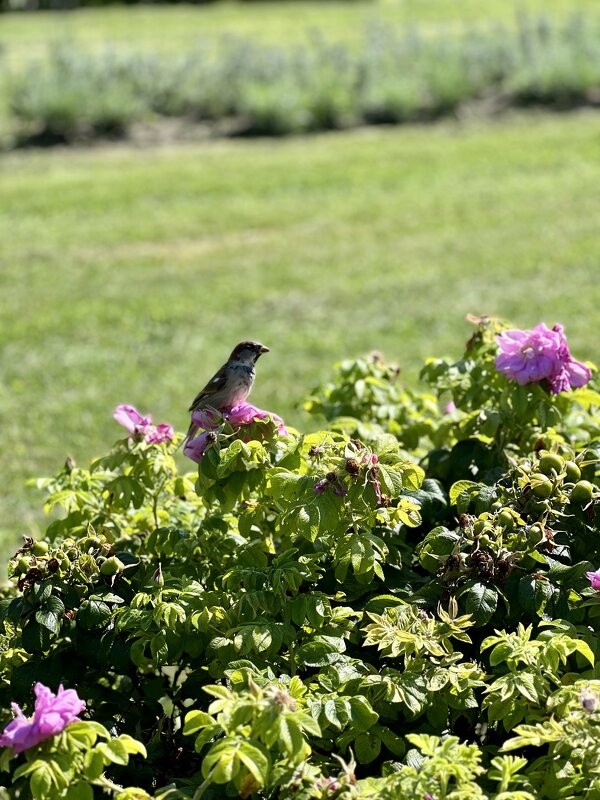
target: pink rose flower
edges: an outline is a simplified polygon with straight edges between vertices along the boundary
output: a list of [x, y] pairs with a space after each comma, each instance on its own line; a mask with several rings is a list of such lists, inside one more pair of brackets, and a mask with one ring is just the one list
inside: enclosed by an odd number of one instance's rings
[[586, 572], [586, 577], [590, 580], [592, 589], [600, 589], [600, 568], [594, 572]]
[[573, 388], [579, 388], [587, 384], [591, 377], [591, 370], [584, 364], [572, 358], [564, 332], [563, 326], [556, 323], [553, 327], [553, 331], [558, 334], [560, 341], [559, 356], [560, 354], [560, 362], [555, 372], [550, 378], [550, 384], [552, 392], [556, 394], [562, 391], [569, 391]]
[[131, 438], [142, 439], [147, 443], [166, 443], [172, 441], [174, 437], [174, 430], [172, 426], [166, 423], [162, 423], [156, 426], [152, 424], [152, 415], [142, 416], [135, 407], [125, 404], [121, 404], [116, 407], [113, 414], [114, 419], [120, 424], [127, 429], [131, 436]]
[[206, 449], [214, 440], [212, 432], [218, 428], [222, 420], [228, 421], [234, 428], [239, 429], [256, 421], [270, 418], [277, 426], [278, 434], [284, 436], [289, 435], [283, 420], [279, 415], [244, 402], [235, 406], [228, 411], [219, 412], [209, 409], [193, 412], [191, 417], [192, 423], [202, 430], [197, 436], [185, 443], [183, 453], [198, 464]]
[[146, 433], [144, 438], [147, 443], [166, 443], [172, 441], [174, 437], [174, 429], [170, 424], [162, 423], [156, 426], [152, 426]]
[[561, 345], [560, 337], [557, 332], [549, 329], [542, 323], [530, 331], [517, 329], [505, 331], [496, 337], [501, 352], [495, 360], [496, 368], [509, 378], [523, 385], [549, 378], [555, 371], [561, 359], [559, 353]]
[[120, 424], [127, 429], [130, 434], [135, 435], [141, 433], [145, 433], [146, 429], [151, 426], [152, 420], [152, 416], [142, 416], [135, 407], [125, 404], [121, 404], [116, 407], [113, 414], [114, 419]]
[[551, 330], [542, 323], [531, 330], [521, 330], [515, 329], [506, 331], [496, 337], [501, 353], [495, 358], [495, 367], [504, 375], [522, 385], [547, 380], [553, 394], [581, 387], [587, 384], [591, 377], [591, 370], [584, 364], [572, 358], [562, 325], [556, 323]]
[[183, 450], [183, 454], [198, 464], [204, 454], [208, 446], [216, 441], [216, 435], [211, 431], [204, 431], [194, 438], [186, 442]]
[[284, 436], [289, 435], [282, 418], [274, 412], [263, 410], [247, 403], [243, 403], [233, 407], [230, 411], [225, 413], [225, 416], [232, 425], [239, 426], [252, 423], [257, 420], [271, 418], [273, 422], [277, 424], [277, 429], [279, 434]]
[[78, 696], [75, 690], [65, 690], [61, 683], [55, 696], [49, 689], [39, 682], [34, 687], [36, 698], [33, 717], [27, 718], [16, 703], [11, 704], [15, 717], [6, 727], [0, 737], [0, 746], [12, 748], [13, 754], [18, 754], [60, 733], [71, 723], [80, 719], [76, 716], [84, 710], [85, 704]]

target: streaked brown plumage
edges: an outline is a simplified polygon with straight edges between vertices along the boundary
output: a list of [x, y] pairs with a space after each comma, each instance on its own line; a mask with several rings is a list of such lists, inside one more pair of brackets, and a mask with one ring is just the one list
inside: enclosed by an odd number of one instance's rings
[[[258, 342], [250, 341], [245, 341], [238, 344], [233, 350], [228, 360], [215, 374], [201, 391], [195, 397], [189, 409], [190, 413], [207, 409], [221, 412], [226, 411], [245, 401], [251, 391], [255, 377], [255, 363], [263, 353], [269, 352], [269, 348]], [[186, 442], [193, 437], [198, 427], [193, 421], [186, 436]]]

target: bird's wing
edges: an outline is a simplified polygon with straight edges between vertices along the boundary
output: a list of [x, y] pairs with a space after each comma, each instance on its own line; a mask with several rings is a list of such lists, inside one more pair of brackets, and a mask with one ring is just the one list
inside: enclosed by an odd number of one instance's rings
[[227, 376], [225, 367], [222, 367], [196, 396], [193, 401], [188, 411], [196, 411], [202, 408], [205, 400], [213, 396], [225, 387], [227, 380]]

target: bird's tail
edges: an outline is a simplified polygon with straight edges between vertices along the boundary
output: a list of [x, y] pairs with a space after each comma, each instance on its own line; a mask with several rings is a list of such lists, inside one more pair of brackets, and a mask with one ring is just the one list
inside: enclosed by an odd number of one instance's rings
[[200, 427], [193, 422], [190, 425], [186, 435], [177, 447], [175, 451], [176, 452], [181, 448], [185, 449], [186, 444], [193, 439], [196, 433]]

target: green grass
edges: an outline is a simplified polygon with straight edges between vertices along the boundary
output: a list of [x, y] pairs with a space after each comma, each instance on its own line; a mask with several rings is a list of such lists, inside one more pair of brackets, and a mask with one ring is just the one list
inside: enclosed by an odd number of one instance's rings
[[0, 43], [6, 62], [13, 67], [45, 53], [50, 42], [79, 42], [88, 48], [103, 47], [108, 43], [127, 49], [148, 49], [161, 52], [177, 52], [190, 49], [196, 43], [230, 34], [276, 43], [296, 42], [305, 39], [308, 32], [316, 30], [327, 39], [353, 41], [362, 36], [366, 24], [377, 21], [423, 25], [432, 29], [453, 27], [459, 28], [466, 23], [491, 23], [499, 21], [513, 24], [519, 13], [544, 14], [556, 19], [578, 12], [598, 18], [600, 10], [597, 0], [461, 0], [331, 0], [322, 3], [311, 0], [282, 0], [278, 2], [221, 2], [195, 6], [180, 5], [94, 8], [62, 12], [11, 13], [0, 16]]
[[576, 357], [599, 360], [600, 286], [596, 278], [600, 254], [598, 236], [600, 115], [589, 112], [570, 116], [524, 116], [496, 122], [364, 130], [301, 139], [234, 141], [141, 150], [126, 146], [17, 153], [3, 158], [0, 198], [0, 340], [3, 351], [0, 391], [3, 443], [0, 453], [2, 532], [10, 541], [40, 525], [39, 496], [22, 488], [25, 478], [54, 471], [69, 453], [80, 463], [106, 450], [121, 431], [110, 417], [115, 404], [128, 401], [183, 430], [189, 401], [241, 338], [258, 338], [273, 349], [260, 363], [254, 400], [302, 427], [304, 418], [296, 407], [310, 387], [328, 375], [333, 361], [378, 347], [405, 367], [408, 382], [416, 382], [417, 369], [427, 355], [457, 354], [469, 333], [466, 312], [499, 314], [523, 326], [563, 321]]

